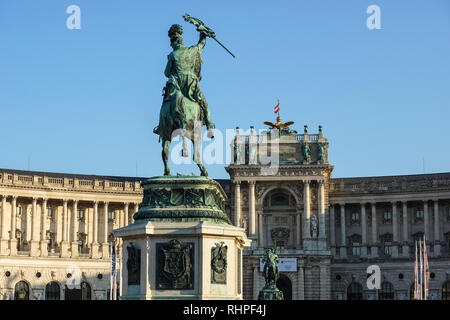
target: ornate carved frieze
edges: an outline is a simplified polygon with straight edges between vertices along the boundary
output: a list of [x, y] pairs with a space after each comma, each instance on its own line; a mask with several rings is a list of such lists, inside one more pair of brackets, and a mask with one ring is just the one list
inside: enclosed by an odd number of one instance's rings
[[271, 230], [271, 237], [274, 243], [276, 243], [279, 241], [283, 241], [286, 243], [289, 239], [290, 234], [290, 230], [287, 228], [279, 227], [281, 228], [275, 228]]
[[142, 183], [144, 190], [144, 197], [138, 212], [134, 216], [134, 220], [150, 220], [154, 221], [159, 220], [194, 221], [202, 220], [220, 223], [231, 223], [225, 211], [225, 202], [227, 197], [220, 185], [213, 179], [202, 177], [168, 177], [156, 177], [148, 180]]

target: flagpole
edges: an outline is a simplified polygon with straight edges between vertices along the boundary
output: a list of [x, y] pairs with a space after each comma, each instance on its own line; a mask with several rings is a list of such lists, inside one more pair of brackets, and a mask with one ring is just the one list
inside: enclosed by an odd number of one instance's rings
[[428, 292], [428, 274], [427, 276], [428, 270], [428, 260], [426, 242], [426, 238], [424, 233], [424, 300], [427, 300]]
[[420, 265], [419, 280], [420, 284], [419, 288], [420, 300], [423, 300], [423, 267], [422, 250], [422, 241], [423, 240], [419, 239], [419, 253]]
[[116, 243], [115, 238], [113, 242], [114, 248], [114, 268], [113, 289], [114, 287], [113, 296], [114, 300], [117, 300], [117, 270], [116, 266], [117, 256]]
[[109, 297], [110, 295], [110, 300], [112, 300], [112, 293], [113, 287], [112, 289], [113, 273], [113, 268], [112, 264], [113, 254], [111, 243], [110, 246], [110, 260], [111, 258], [110, 265], [110, 292]]
[[418, 300], [419, 297], [418, 292], [418, 265], [417, 248], [417, 239], [415, 242], [415, 254], [414, 271], [414, 299], [417, 300]]

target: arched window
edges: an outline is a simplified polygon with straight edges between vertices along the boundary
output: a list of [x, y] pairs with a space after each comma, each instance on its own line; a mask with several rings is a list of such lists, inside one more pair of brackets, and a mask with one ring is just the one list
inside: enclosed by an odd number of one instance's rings
[[278, 193], [271, 195], [270, 200], [271, 207], [272, 206], [289, 206], [289, 195], [288, 195], [284, 193]]
[[17, 300], [29, 300], [30, 293], [29, 290], [29, 284], [24, 281], [19, 281], [15, 286], [14, 295], [14, 299]]
[[53, 281], [46, 285], [45, 292], [45, 299], [48, 300], [60, 300], [60, 287], [58, 283]]
[[415, 285], [413, 282], [410, 287], [410, 293], [409, 291], [410, 299], [410, 300], [414, 300], [414, 293]]
[[362, 300], [363, 298], [362, 290], [362, 286], [358, 283], [353, 281], [349, 286], [347, 289], [347, 300]]
[[70, 288], [66, 285], [65, 290], [65, 300], [91, 300], [91, 286], [86, 282], [81, 282], [80, 287]]
[[382, 300], [394, 300], [394, 289], [392, 284], [388, 282], [383, 282], [381, 285], [381, 290], [379, 295], [379, 299]]
[[442, 287], [442, 300], [450, 300], [450, 281], [448, 281], [444, 283]]
[[91, 286], [86, 282], [82, 282], [81, 285], [81, 300], [91, 300]]

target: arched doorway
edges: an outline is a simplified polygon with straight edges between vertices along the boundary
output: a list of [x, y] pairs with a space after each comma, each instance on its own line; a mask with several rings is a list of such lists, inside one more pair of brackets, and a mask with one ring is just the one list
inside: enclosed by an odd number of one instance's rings
[[450, 281], [448, 281], [444, 283], [442, 287], [442, 300], [450, 300]]
[[81, 284], [77, 287], [70, 289], [66, 284], [65, 289], [65, 300], [91, 300], [91, 286], [86, 282], [81, 282]]
[[277, 288], [281, 290], [283, 292], [284, 300], [292, 300], [292, 285], [291, 281], [286, 275], [280, 274], [278, 279], [276, 283]]
[[352, 282], [347, 289], [347, 300], [362, 300], [363, 298], [363, 296], [362, 291], [363, 293], [362, 287], [359, 283], [355, 282]]
[[46, 285], [45, 292], [45, 299], [48, 300], [60, 300], [60, 287], [58, 283], [54, 281], [52, 281]]
[[299, 215], [297, 214], [296, 199], [294, 195], [290, 191], [283, 188], [277, 188], [267, 192], [262, 201], [263, 209], [263, 216], [259, 226], [262, 226], [262, 232], [258, 235], [263, 238], [260, 241], [263, 247], [272, 247], [290, 249], [296, 248], [298, 246], [297, 239], [300, 239], [301, 226], [297, 226], [300, 222]]
[[379, 300], [394, 300], [394, 288], [392, 284], [388, 282], [383, 282], [381, 285], [381, 290], [379, 294]]
[[15, 285], [14, 294], [14, 299], [17, 300], [29, 300], [30, 295], [28, 283], [24, 281], [20, 281]]

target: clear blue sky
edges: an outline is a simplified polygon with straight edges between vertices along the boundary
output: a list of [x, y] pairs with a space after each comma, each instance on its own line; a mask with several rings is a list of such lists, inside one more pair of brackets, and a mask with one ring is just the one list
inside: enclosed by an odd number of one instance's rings
[[[307, 0], [301, 1], [171, 1], [170, 9], [166, 1], [131, 0], [38, 0], [0, 0], [0, 168], [27, 169], [30, 157], [30, 170], [107, 175], [136, 175], [136, 160], [139, 176], [162, 175], [158, 137], [151, 131], [158, 121], [162, 88], [166, 81], [163, 72], [170, 49], [167, 31], [172, 23], [183, 25], [185, 44], [197, 43], [198, 33], [180, 17], [186, 12], [201, 19], [216, 32], [218, 38], [236, 55], [236, 60], [210, 39], [204, 51], [203, 79], [201, 85], [217, 127], [223, 130], [237, 126], [263, 128], [266, 120], [274, 120], [273, 107], [280, 98], [282, 119], [296, 121], [295, 127], [300, 133], [306, 123], [312, 133], [320, 123], [330, 143], [329, 160], [335, 166], [334, 177], [410, 174], [422, 173], [425, 158], [425, 173], [450, 171], [450, 0], [413, 1], [350, 0], [344, 1]], [[71, 3], [81, 7], [81, 30], [68, 30], [66, 9]], [[381, 7], [381, 30], [367, 30], [367, 6], [375, 4]], [[224, 165], [209, 165], [208, 170], [212, 178], [228, 178]], [[197, 168], [173, 166], [172, 173], [198, 173]]]

